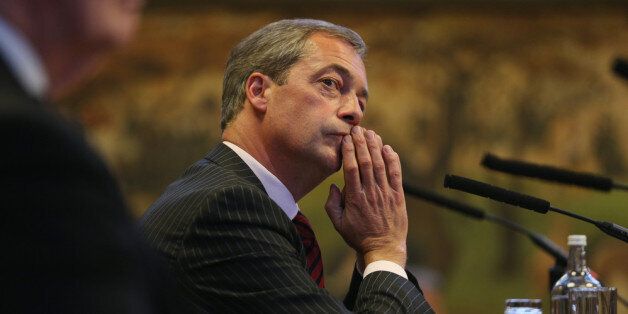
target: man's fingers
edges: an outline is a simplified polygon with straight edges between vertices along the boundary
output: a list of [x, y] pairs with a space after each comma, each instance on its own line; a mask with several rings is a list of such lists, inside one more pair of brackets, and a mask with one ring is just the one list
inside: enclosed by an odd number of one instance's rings
[[376, 138], [378, 145], [381, 151], [382, 147], [383, 149], [383, 144], [382, 139], [380, 135], [376, 134]]
[[382, 150], [387, 172], [388, 177], [388, 181], [390, 185], [395, 191], [399, 192], [403, 192], [402, 183], [402, 178], [401, 167], [399, 157], [397, 153], [393, 151], [393, 150], [389, 145], [385, 145]]
[[381, 188], [388, 184], [388, 182], [385, 163], [382, 156], [383, 152], [382, 153], [381, 139], [378, 141], [379, 136], [374, 133], [376, 132], [369, 130], [365, 132], [367, 144], [371, 157], [374, 176], [377, 183]]
[[357, 161], [355, 154], [355, 148], [352, 140], [350, 135], [346, 135], [343, 139], [342, 148], [343, 158], [343, 168], [345, 184], [345, 190], [351, 193], [357, 193], [361, 191], [361, 185], [359, 169]]
[[338, 187], [334, 184], [331, 184], [329, 194], [325, 206], [326, 211], [332, 223], [337, 230], [342, 230], [340, 229], [342, 222], [342, 210], [343, 212], [342, 203], [342, 198], [341, 193]]
[[369, 150], [367, 145], [363, 127], [352, 127], [351, 136], [354, 144], [357, 161], [359, 167], [359, 171], [362, 185], [366, 187], [375, 185], [375, 181], [373, 173], [373, 164]]

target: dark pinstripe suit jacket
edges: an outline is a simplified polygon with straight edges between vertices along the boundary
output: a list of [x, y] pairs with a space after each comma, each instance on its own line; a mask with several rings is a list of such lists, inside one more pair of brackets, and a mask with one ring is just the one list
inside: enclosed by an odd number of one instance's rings
[[149, 250], [126, 208], [117, 184], [104, 163], [86, 142], [82, 134], [56, 113], [51, 104], [46, 104], [32, 97], [23, 89], [5, 63], [0, 58], [0, 141], [2, 145], [0, 156], [0, 249], [0, 313], [179, 313], [179, 305], [172, 297], [170, 281], [154, 275], [156, 258]]
[[316, 313], [347, 312], [347, 308], [360, 312], [407, 312], [428, 313], [433, 312], [416, 286], [405, 279], [390, 272], [374, 272], [362, 280], [358, 275], [354, 277], [347, 307], [329, 295], [326, 290], [317, 288], [305, 268], [305, 254], [297, 231], [282, 209], [268, 197], [261, 183], [247, 165], [230, 148], [220, 143], [202, 159], [190, 167], [177, 181], [170, 185], [162, 196], [149, 208], [142, 221], [144, 233], [151, 245], [163, 254], [175, 272], [190, 301], [200, 308], [208, 311], [243, 312], [312, 312]]

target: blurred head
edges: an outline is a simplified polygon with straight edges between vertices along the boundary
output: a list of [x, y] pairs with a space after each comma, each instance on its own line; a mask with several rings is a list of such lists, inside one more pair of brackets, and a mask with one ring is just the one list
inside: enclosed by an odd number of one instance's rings
[[310, 36], [315, 33], [323, 33], [342, 40], [351, 45], [360, 58], [364, 58], [367, 48], [361, 37], [355, 32], [347, 28], [324, 21], [307, 19], [295, 19], [291, 20], [282, 20], [267, 25], [249, 36], [242, 41], [232, 50], [228, 60], [224, 76], [221, 118], [221, 129], [225, 129], [228, 125], [243, 108], [245, 97], [245, 85], [250, 73], [259, 72], [269, 76], [274, 82], [280, 85], [284, 83], [289, 69], [307, 54], [306, 44]]
[[68, 44], [78, 44], [87, 49], [100, 50], [105, 50], [115, 48], [129, 41], [135, 30], [138, 23], [144, 0], [58, 0], [56, 1], [47, 1], [55, 4], [59, 20], [59, 24], [64, 25], [65, 29], [60, 31], [66, 33], [68, 40]]
[[102, 57], [130, 40], [137, 26], [144, 0], [1, 0], [0, 5], [0, 15], [21, 32], [36, 50], [43, 62], [50, 81], [50, 94], [54, 96], [71, 87], [84, 78], [94, 67]]

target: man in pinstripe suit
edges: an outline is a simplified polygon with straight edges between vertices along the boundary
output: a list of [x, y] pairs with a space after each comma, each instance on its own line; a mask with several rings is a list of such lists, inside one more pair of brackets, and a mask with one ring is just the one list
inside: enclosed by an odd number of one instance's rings
[[[367, 82], [363, 60], [366, 50], [365, 44], [358, 34], [346, 28], [319, 20], [283, 20], [265, 26], [242, 41], [231, 52], [224, 79], [222, 113], [223, 142], [185, 171], [148, 210], [142, 222], [144, 233], [151, 244], [164, 255], [192, 304], [205, 311], [280, 312], [335, 312], [356, 311], [433, 313], [416, 283], [404, 270], [406, 259], [407, 218], [398, 156], [375, 132], [359, 127], [368, 98]], [[350, 290], [343, 304], [330, 296], [325, 289], [319, 249], [308, 223], [295, 202], [343, 166], [345, 185], [342, 191], [332, 184], [325, 207], [334, 226], [348, 244], [358, 252], [358, 259]]]

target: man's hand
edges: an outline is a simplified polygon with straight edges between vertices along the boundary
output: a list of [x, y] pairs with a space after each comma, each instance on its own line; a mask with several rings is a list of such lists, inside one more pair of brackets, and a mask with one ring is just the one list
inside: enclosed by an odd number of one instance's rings
[[364, 266], [376, 260], [388, 260], [405, 267], [407, 257], [406, 242], [408, 226], [405, 199], [402, 186], [402, 179], [400, 162], [398, 154], [394, 152], [390, 146], [383, 146], [381, 137], [370, 130], [366, 130], [358, 126], [352, 128], [351, 134], [344, 137], [342, 146], [345, 186], [342, 192], [333, 184], [325, 207], [334, 226], [346, 242], [364, 258]]

